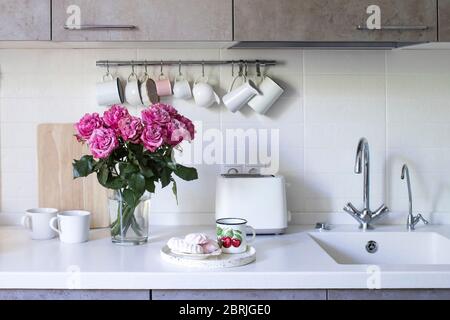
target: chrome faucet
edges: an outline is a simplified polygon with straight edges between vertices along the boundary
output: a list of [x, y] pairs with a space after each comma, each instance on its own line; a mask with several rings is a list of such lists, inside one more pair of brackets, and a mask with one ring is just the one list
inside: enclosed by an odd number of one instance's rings
[[406, 176], [406, 181], [408, 190], [409, 204], [409, 213], [407, 219], [407, 228], [410, 232], [415, 230], [415, 226], [421, 221], [425, 224], [426, 224], [430, 223], [420, 214], [419, 214], [415, 216], [413, 215], [412, 204], [412, 195], [411, 188], [409, 171], [408, 167], [405, 163], [402, 168], [401, 179], [404, 180]]
[[378, 209], [373, 212], [370, 209], [370, 161], [369, 145], [366, 138], [361, 138], [358, 144], [357, 149], [354, 172], [357, 174], [363, 173], [364, 178], [363, 191], [363, 205], [364, 207], [361, 211], [355, 208], [355, 206], [349, 203], [342, 209], [350, 214], [353, 218], [359, 222], [361, 228], [365, 230], [368, 229], [372, 229], [371, 224], [389, 212], [389, 210], [385, 204], [381, 205]]

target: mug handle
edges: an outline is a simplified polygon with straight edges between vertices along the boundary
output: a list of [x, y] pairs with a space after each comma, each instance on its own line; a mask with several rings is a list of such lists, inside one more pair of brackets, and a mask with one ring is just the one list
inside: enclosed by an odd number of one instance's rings
[[208, 83], [209, 79], [207, 76], [201, 76], [194, 81], [194, 85], [201, 82]]
[[28, 214], [24, 214], [26, 215], [22, 216], [21, 223], [25, 228], [30, 229], [31, 229], [31, 218]]
[[234, 77], [232, 83], [230, 85], [228, 92], [231, 92], [232, 91], [237, 80], [242, 78], [243, 79], [243, 83], [244, 83], [248, 80], [247, 79], [245, 75], [236, 75], [238, 76]]
[[247, 225], [246, 228], [250, 230], [252, 234], [252, 237], [249, 239], [247, 239], [247, 243], [252, 244], [256, 237], [256, 232], [254, 228], [251, 226]]
[[59, 229], [57, 223], [55, 226], [55, 222], [57, 222], [58, 218], [59, 217], [54, 217], [50, 219], [49, 223], [49, 227], [53, 230], [59, 234], [61, 234], [60, 230]]

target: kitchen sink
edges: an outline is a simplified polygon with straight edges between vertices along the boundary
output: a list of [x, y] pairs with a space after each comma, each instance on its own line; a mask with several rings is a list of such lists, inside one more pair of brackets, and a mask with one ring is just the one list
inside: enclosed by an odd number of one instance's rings
[[318, 232], [309, 234], [312, 239], [330, 256], [339, 264], [364, 264], [387, 265], [427, 265], [450, 264], [450, 240], [447, 238], [435, 232], [327, 232]]

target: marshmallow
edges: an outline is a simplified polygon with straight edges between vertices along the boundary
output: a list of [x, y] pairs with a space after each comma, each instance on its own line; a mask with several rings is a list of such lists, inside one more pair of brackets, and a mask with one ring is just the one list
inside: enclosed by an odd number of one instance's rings
[[170, 238], [167, 244], [169, 248], [173, 251], [185, 253], [197, 254], [201, 254], [204, 253], [202, 246], [201, 246], [197, 244], [187, 243], [184, 239], [178, 238]]
[[201, 245], [203, 249], [203, 252], [206, 254], [214, 252], [219, 249], [219, 245], [218, 245], [217, 241], [213, 240], [210, 239], [209, 241]]
[[192, 233], [187, 235], [186, 235], [184, 239], [187, 243], [193, 244], [200, 245], [206, 244], [210, 239], [209, 238], [206, 234], [200, 233]]

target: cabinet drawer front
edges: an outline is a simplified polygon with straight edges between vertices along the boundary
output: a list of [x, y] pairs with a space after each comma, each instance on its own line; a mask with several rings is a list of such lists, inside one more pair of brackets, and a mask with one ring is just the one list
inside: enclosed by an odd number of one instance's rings
[[[235, 4], [235, 40], [240, 41], [396, 41], [409, 41], [413, 42], [426, 41], [435, 41], [437, 37], [437, 19], [436, 15], [437, 5], [436, 0], [288, 0], [237, 0]], [[396, 27], [427, 26], [427, 30], [357, 30], [358, 25], [366, 26], [366, 22], [369, 16], [366, 12], [368, 5], [378, 5], [381, 10], [381, 27]]]
[[439, 0], [439, 41], [446, 42], [450, 42], [450, 0]]
[[51, 23], [50, 18], [51, 9], [50, 6], [50, 0], [0, 0], [0, 40], [50, 40], [51, 34], [50, 27]]
[[[59, 0], [53, 2], [53, 39], [57, 41], [228, 41], [232, 40], [232, 0], [124, 0]], [[74, 4], [80, 8], [80, 25], [89, 26], [88, 30], [68, 30], [64, 28], [70, 14], [67, 13], [68, 7]], [[116, 28], [121, 26], [136, 26], [136, 28]]]

